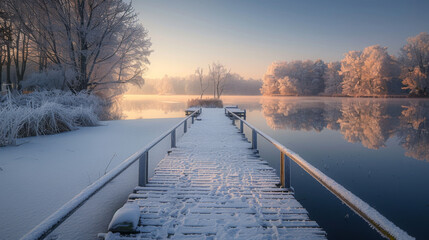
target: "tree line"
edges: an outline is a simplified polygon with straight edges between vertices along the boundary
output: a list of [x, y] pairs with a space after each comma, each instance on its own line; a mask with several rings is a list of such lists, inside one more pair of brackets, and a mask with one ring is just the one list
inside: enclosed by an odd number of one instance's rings
[[18, 91], [24, 88], [37, 89], [36, 88], [69, 90], [76, 93], [81, 91], [96, 92], [106, 96], [112, 96], [123, 90], [123, 83], [143, 84], [142, 74], [146, 70], [151, 44], [146, 30], [139, 22], [134, 9], [129, 1], [111, 0], [1, 0], [0, 17], [0, 90]]
[[412, 37], [408, 38], [406, 43], [401, 49], [398, 57], [390, 55], [387, 51], [387, 47], [376, 45], [367, 47], [362, 51], [349, 51], [340, 62], [334, 62], [326, 63], [320, 59], [315, 61], [309, 60], [302, 61], [276, 62], [270, 65], [263, 78], [263, 85], [260, 92], [265, 95], [296, 95], [365, 96], [407, 95], [411, 96], [429, 97], [429, 34], [424, 32]]
[[159, 79], [145, 79], [145, 84], [140, 88], [129, 89], [127, 93], [130, 94], [174, 94], [199, 95], [201, 99], [204, 95], [219, 99], [223, 94], [232, 95], [260, 95], [260, 89], [262, 85], [262, 80], [246, 79], [239, 75], [240, 74], [233, 73], [226, 67], [220, 63], [211, 63], [206, 70], [200, 67], [196, 69], [194, 74], [191, 74], [185, 77], [177, 77], [165, 76]]

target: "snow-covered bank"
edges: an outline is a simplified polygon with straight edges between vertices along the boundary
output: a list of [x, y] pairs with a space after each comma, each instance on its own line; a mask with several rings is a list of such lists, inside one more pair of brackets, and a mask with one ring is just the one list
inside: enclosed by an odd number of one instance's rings
[[2, 227], [0, 231], [0, 239], [17, 239], [23, 235], [87, 186], [130, 155], [172, 126], [179, 119], [151, 119], [147, 120], [129, 120], [101, 122], [102, 126], [81, 129], [56, 135], [33, 137], [18, 140], [23, 145], [4, 147], [0, 148], [0, 223]]

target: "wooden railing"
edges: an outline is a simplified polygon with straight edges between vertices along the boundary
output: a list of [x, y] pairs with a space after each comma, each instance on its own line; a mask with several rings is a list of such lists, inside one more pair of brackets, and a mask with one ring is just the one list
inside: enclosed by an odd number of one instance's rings
[[176, 130], [183, 125], [184, 134], [187, 132], [189, 118], [193, 125], [195, 117], [199, 115], [203, 110], [200, 108], [181, 121], [172, 128], [157, 138], [149, 144], [126, 159], [116, 167], [107, 173], [82, 191], [35, 227], [20, 239], [23, 240], [28, 240], [43, 239], [46, 237], [59, 226], [96, 193], [99, 191], [124, 171], [137, 161], [139, 161], [139, 186], [145, 186], [148, 180], [148, 173], [149, 151], [164, 139], [169, 136], [171, 137], [171, 148], [176, 147]]
[[262, 137], [277, 148], [280, 152], [281, 170], [281, 182], [282, 186], [290, 190], [294, 190], [291, 186], [291, 172], [290, 163], [292, 159], [295, 163], [308, 173], [350, 208], [377, 230], [381, 235], [389, 239], [415, 239], [408, 234], [382, 215], [375, 209], [370, 206], [365, 202], [332, 179], [313, 166], [298, 155], [274, 139], [259, 130], [245, 120], [239, 117], [227, 108], [225, 108], [225, 112], [229, 112], [232, 120], [232, 124], [235, 125], [236, 120], [240, 121], [239, 129], [240, 133], [244, 133], [244, 125], [250, 128], [252, 133], [251, 138], [252, 148], [256, 150], [258, 135]]

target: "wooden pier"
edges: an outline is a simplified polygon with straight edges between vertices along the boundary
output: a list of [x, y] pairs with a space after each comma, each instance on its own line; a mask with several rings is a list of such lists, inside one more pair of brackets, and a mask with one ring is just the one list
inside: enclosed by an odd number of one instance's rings
[[[326, 234], [315, 221], [310, 220], [307, 212], [295, 198], [293, 193], [287, 189], [278, 187], [280, 180], [275, 171], [252, 149], [251, 145], [224, 114], [224, 109], [204, 109], [200, 117], [203, 121], [196, 122], [177, 143], [175, 148], [159, 163], [152, 178], [143, 186], [136, 187], [134, 192], [129, 197], [127, 205], [137, 205], [140, 213], [137, 220], [138, 225], [134, 226], [130, 223], [133, 229], [127, 233], [122, 232], [110, 232], [99, 235], [107, 239], [277, 239], [326, 239]], [[112, 221], [111, 226], [116, 225]]]

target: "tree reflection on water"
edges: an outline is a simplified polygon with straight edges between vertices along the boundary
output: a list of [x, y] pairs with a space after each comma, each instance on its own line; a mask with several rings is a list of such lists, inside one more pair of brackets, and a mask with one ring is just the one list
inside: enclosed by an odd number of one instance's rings
[[397, 132], [397, 134], [401, 140], [402, 145], [406, 150], [406, 156], [411, 157], [416, 159], [429, 161], [429, 119], [429, 106], [428, 102], [417, 102], [407, 106], [403, 106], [403, 110], [400, 119], [401, 126]]
[[297, 98], [261, 98], [260, 102], [262, 107], [262, 112], [269, 126], [274, 129], [282, 129], [302, 131], [313, 131], [320, 132], [325, 129], [335, 130], [340, 132], [348, 142], [354, 143], [359, 142], [367, 148], [374, 149], [378, 149], [386, 146], [386, 142], [391, 138], [397, 137], [401, 145], [406, 151], [405, 155], [416, 159], [429, 161], [429, 101], [416, 99], [356, 99], [348, 98], [328, 99], [315, 98], [312, 100], [305, 100]]

